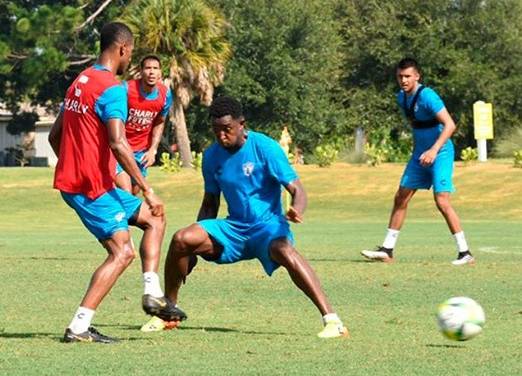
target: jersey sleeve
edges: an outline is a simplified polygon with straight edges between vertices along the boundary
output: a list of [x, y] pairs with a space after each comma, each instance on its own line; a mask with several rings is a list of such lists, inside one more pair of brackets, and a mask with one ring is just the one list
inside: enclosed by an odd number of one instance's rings
[[429, 112], [435, 117], [436, 114], [445, 107], [444, 103], [438, 94], [433, 90], [429, 88], [426, 88], [422, 93], [426, 109]]
[[214, 166], [212, 162], [213, 159], [211, 155], [212, 150], [211, 149], [204, 152], [203, 156], [202, 167], [202, 172], [204, 180], [204, 188], [205, 192], [210, 193], [216, 195], [220, 195], [221, 190], [217, 181], [215, 177], [215, 170]]
[[267, 139], [264, 143], [263, 148], [265, 152], [266, 162], [270, 176], [277, 180], [281, 185], [286, 186], [299, 178], [297, 174], [290, 164], [288, 158], [279, 144], [275, 141], [271, 139]]
[[167, 91], [166, 96], [165, 103], [160, 114], [161, 116], [166, 117], [173, 102], [172, 93], [170, 89], [170, 87]]
[[95, 103], [95, 111], [104, 124], [110, 119], [119, 119], [126, 123], [128, 109], [127, 104], [127, 93], [126, 86], [122, 84], [112, 86], [105, 90]]

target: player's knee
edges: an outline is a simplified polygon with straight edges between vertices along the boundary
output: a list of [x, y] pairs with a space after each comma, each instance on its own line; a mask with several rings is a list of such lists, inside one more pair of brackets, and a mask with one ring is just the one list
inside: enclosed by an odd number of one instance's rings
[[161, 216], [155, 216], [150, 213], [146, 218], [144, 227], [147, 228], [151, 228], [159, 231], [163, 231], [165, 229], [166, 225], [166, 219], [165, 215]]
[[121, 264], [125, 267], [129, 266], [133, 261], [136, 257], [136, 254], [130, 242], [126, 242], [117, 248], [119, 248], [116, 253], [115, 251], [113, 254], [117, 262]]
[[394, 198], [394, 204], [395, 208], [404, 209], [407, 207], [409, 200], [408, 196], [405, 195], [400, 193], [401, 192], [397, 192]]
[[435, 200], [437, 208], [442, 212], [447, 212], [451, 207], [450, 203], [448, 199], [444, 197], [436, 197]]
[[185, 229], [180, 229], [182, 230], [179, 230], [173, 235], [170, 248], [175, 252], [180, 252], [184, 251], [191, 245], [191, 241], [193, 237], [189, 230]]

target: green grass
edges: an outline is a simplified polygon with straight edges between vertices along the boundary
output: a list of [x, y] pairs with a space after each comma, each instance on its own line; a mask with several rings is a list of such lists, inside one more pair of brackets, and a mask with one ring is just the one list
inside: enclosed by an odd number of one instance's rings
[[[255, 260], [223, 267], [201, 261], [180, 293], [180, 303], [190, 316], [180, 329], [167, 332], [143, 334], [138, 329], [147, 319], [139, 307], [142, 290], [139, 262], [135, 262], [123, 276], [97, 312], [94, 323], [102, 332], [122, 338], [118, 345], [64, 344], [59, 342], [93, 271], [104, 258], [104, 252], [52, 188], [52, 169], [0, 169], [0, 271], [3, 281], [0, 303], [0, 375], [114, 374], [119, 375], [238, 375], [510, 375], [521, 374], [520, 351], [522, 320], [521, 278], [522, 174], [505, 162], [456, 167], [455, 179], [458, 190], [453, 200], [478, 263], [475, 267], [454, 268], [449, 264], [455, 254], [453, 241], [428, 192], [421, 192], [414, 198], [396, 252], [397, 262], [392, 265], [372, 264], [362, 261], [358, 251], [382, 242], [392, 199], [403, 165], [386, 165], [375, 168], [342, 164], [326, 169], [308, 166], [298, 168], [310, 198], [305, 224], [293, 227], [299, 248], [318, 273], [334, 307], [348, 325], [352, 336], [350, 340], [319, 340], [315, 334], [321, 329], [319, 315], [311, 303], [294, 287], [283, 269], [269, 279]], [[152, 168], [150, 181], [167, 205], [168, 236], [194, 220], [202, 195], [201, 178], [194, 170], [169, 175]], [[468, 342], [451, 342], [437, 332], [434, 316], [436, 306], [450, 296], [467, 295], [482, 303], [488, 319], [483, 334]]]

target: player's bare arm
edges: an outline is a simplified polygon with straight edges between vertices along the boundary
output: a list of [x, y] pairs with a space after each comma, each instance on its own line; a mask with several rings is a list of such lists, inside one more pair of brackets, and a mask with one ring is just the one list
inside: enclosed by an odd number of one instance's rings
[[208, 192], [205, 192], [201, 206], [198, 215], [197, 219], [198, 221], [206, 219], [213, 219], [217, 218], [218, 213], [220, 204], [220, 195], [216, 195]]
[[452, 135], [456, 129], [456, 125], [445, 107], [436, 114], [436, 120], [443, 124], [443, 130], [438, 138], [431, 148], [426, 151], [420, 156], [419, 160], [422, 166], [429, 166], [434, 162], [438, 152], [446, 142]]
[[109, 137], [109, 145], [117, 160], [125, 171], [131, 176], [142, 191], [145, 200], [151, 209], [154, 216], [162, 216], [164, 213], [164, 207], [162, 202], [154, 193], [141, 173], [136, 163], [131, 149], [126, 139], [125, 134], [124, 123], [119, 119], [108, 119], [107, 125]]
[[157, 152], [158, 147], [161, 140], [164, 129], [166, 117], [162, 116], [158, 116], [152, 130], [151, 145], [147, 152], [145, 153], [144, 157], [143, 162], [146, 168], [151, 167], [154, 163]]
[[48, 138], [48, 140], [56, 156], [59, 156], [60, 145], [61, 141], [62, 128], [63, 120], [63, 116], [62, 112], [60, 112], [53, 125], [51, 128]]
[[290, 194], [292, 198], [291, 205], [286, 215], [287, 219], [292, 222], [297, 223], [303, 223], [303, 217], [307, 204], [307, 196], [303, 186], [299, 179], [298, 179], [288, 184], [285, 188]]

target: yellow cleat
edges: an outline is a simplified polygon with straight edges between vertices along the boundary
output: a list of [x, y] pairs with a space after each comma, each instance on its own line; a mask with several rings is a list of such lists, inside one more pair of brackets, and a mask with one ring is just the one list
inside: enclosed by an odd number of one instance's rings
[[333, 338], [344, 337], [349, 338], [349, 333], [347, 328], [340, 322], [328, 322], [324, 327], [322, 331], [318, 333], [318, 337], [321, 338]]

